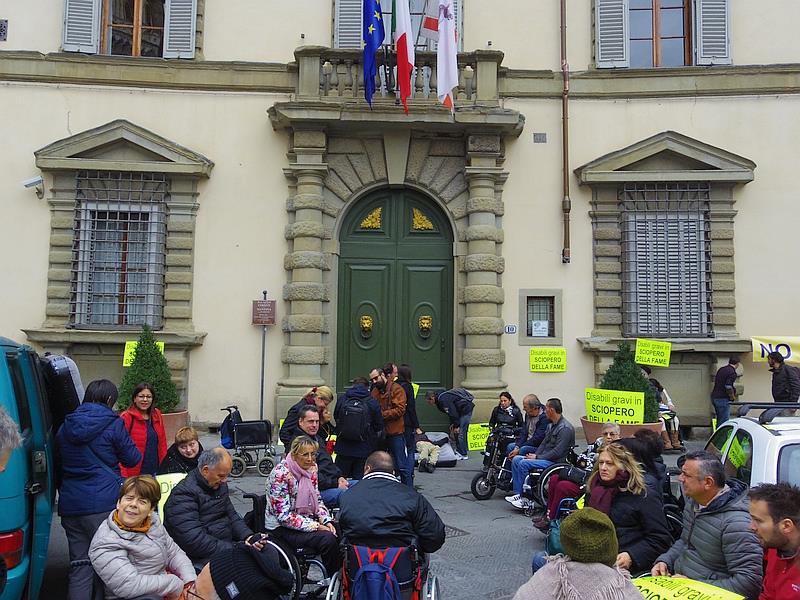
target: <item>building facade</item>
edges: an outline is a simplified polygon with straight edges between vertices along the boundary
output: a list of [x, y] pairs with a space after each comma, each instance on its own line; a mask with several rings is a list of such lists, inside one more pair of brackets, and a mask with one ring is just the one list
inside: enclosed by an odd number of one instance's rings
[[[435, 44], [420, 37], [408, 116], [394, 97], [391, 55], [381, 54], [379, 89], [370, 108], [364, 99], [360, 46], [361, 0], [270, 1], [170, 0], [44, 0], [37, 9], [20, 2], [4, 7], [5, 37], [0, 40], [0, 97], [5, 133], [0, 230], [7, 249], [0, 258], [4, 287], [0, 333], [48, 351], [70, 353], [86, 378], [121, 378], [124, 341], [135, 339], [142, 322], [155, 328], [189, 412], [195, 421], [219, 422], [219, 407], [236, 402], [249, 418], [259, 412], [262, 327], [251, 325], [251, 300], [277, 298], [278, 323], [266, 332], [265, 414], [272, 419], [310, 387], [325, 383], [341, 391], [352, 378], [387, 360], [410, 363], [421, 388], [465, 386], [478, 398], [477, 417], [487, 416], [500, 391], [562, 398], [568, 418], [576, 422], [583, 411], [583, 388], [595, 385], [620, 342], [638, 337], [673, 341], [672, 366], [657, 371], [688, 425], [708, 424], [714, 371], [732, 354], [743, 354], [745, 399], [770, 399], [770, 379], [765, 364], [750, 360], [750, 335], [791, 335], [799, 328], [789, 300], [796, 291], [794, 142], [800, 132], [800, 44], [789, 28], [800, 16], [796, 2], [777, 0], [768, 8], [722, 0], [570, 0], [542, 2], [459, 0], [459, 83], [454, 114], [435, 101]], [[529, 349], [566, 347], [568, 367], [565, 373], [530, 373]], [[425, 2], [413, 0], [414, 24], [418, 25]], [[41, 200], [35, 192], [37, 175], [43, 177]], [[433, 424], [437, 417], [423, 408], [423, 420]], [[387, 23], [392, 4], [382, 0]]]

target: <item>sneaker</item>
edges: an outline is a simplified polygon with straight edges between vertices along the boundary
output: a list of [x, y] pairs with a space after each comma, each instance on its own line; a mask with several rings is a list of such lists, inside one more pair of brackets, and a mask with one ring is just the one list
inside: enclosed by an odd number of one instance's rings
[[531, 506], [531, 501], [524, 498], [519, 498], [519, 499], [511, 501], [512, 506], [521, 510], [525, 510]]
[[513, 495], [507, 496], [504, 498], [507, 502], [512, 503], [521, 500], [521, 495], [517, 494]]
[[460, 455], [458, 459], [459, 460], [468, 460], [469, 458], [469, 456], [467, 455]]
[[459, 453], [458, 452], [454, 452], [455, 460], [459, 461], [462, 460], [463, 460], [463, 456]]

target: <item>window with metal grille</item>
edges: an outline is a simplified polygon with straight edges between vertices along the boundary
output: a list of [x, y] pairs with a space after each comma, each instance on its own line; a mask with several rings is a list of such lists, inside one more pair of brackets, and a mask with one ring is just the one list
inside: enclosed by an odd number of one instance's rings
[[709, 229], [709, 199], [710, 187], [708, 183], [666, 183], [652, 184], [630, 183], [618, 192], [622, 210], [623, 316], [623, 333], [628, 336], [669, 337], [709, 337], [713, 335]]
[[538, 337], [555, 337], [555, 298], [550, 296], [529, 296], [527, 299], [527, 318], [526, 322], [527, 336]]
[[162, 173], [101, 172], [81, 171], [77, 175], [77, 194], [72, 276], [71, 323], [77, 327], [137, 327], [145, 323], [156, 328], [162, 326], [163, 306], [166, 226], [165, 201], [169, 193], [169, 182]]

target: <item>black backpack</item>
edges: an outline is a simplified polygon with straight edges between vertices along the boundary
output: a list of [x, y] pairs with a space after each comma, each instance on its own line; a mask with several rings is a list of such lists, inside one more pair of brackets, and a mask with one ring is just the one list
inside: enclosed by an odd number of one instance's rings
[[342, 407], [338, 410], [337, 427], [337, 439], [356, 442], [362, 442], [367, 441], [369, 433], [368, 429], [369, 415], [368, 398], [360, 397], [349, 397], [345, 395], [339, 401]]

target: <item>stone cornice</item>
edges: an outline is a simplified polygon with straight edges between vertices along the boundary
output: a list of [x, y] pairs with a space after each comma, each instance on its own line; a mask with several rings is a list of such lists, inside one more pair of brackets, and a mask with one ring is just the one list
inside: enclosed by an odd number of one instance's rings
[[43, 83], [136, 87], [154, 89], [243, 92], [282, 93], [295, 93], [297, 76], [295, 64], [240, 62], [169, 60], [155, 58], [138, 58], [62, 53], [43, 54], [31, 51], [0, 51], [0, 81], [17, 81]]
[[[712, 352], [725, 354], [746, 353], [753, 351], [750, 339], [732, 338], [675, 338], [663, 340], [672, 342], [672, 352]], [[619, 343], [635, 341], [636, 338], [590, 337], [576, 338], [584, 351], [603, 352], [617, 352]]]
[[[140, 331], [135, 329], [126, 331], [114, 330], [107, 331], [58, 328], [44, 328], [40, 329], [22, 329], [30, 341], [41, 344], [62, 344], [67, 343], [123, 345], [128, 341], [137, 339]], [[158, 341], [162, 341], [168, 346], [201, 346], [207, 333], [194, 331], [172, 331], [161, 330], [152, 332]]]

